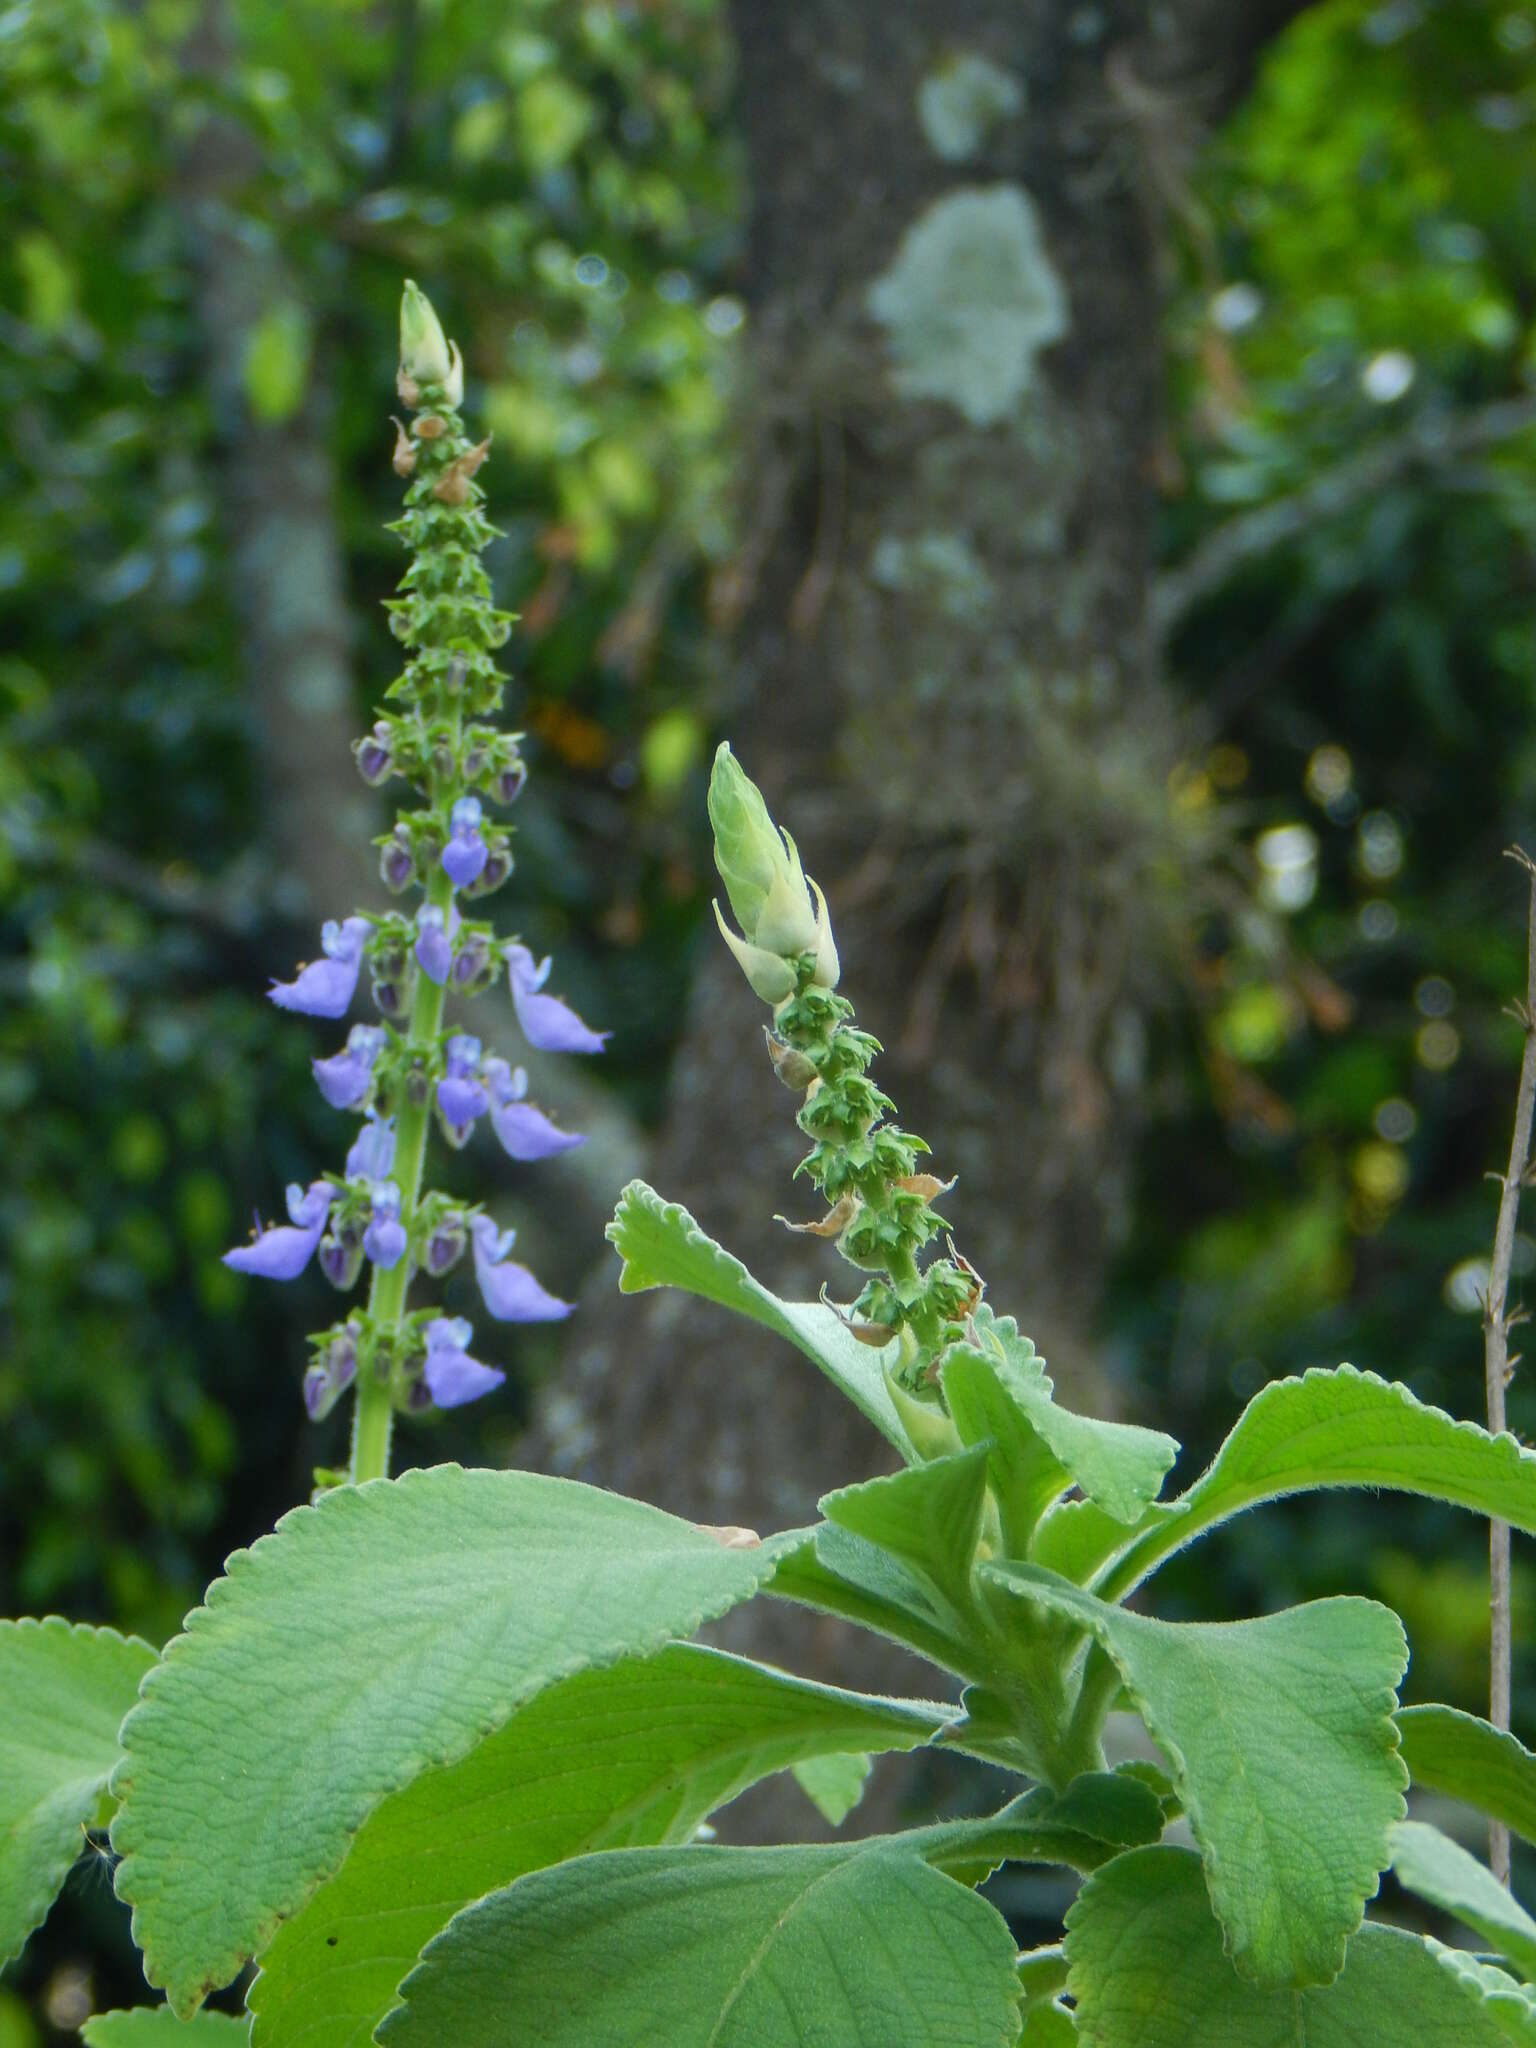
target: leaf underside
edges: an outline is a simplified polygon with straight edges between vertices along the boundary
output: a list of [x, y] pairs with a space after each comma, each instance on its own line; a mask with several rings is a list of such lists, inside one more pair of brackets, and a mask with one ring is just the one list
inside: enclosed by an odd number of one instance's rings
[[53, 1616], [45, 1620], [0, 1621], [0, 1911], [0, 1965], [19, 1954], [30, 1933], [41, 1923], [84, 1844], [82, 1830], [92, 1819], [119, 1754], [118, 1731], [156, 1654], [149, 1645], [109, 1629], [74, 1625]]
[[1509, 1732], [1497, 1730], [1480, 1718], [1441, 1704], [1428, 1704], [1399, 1710], [1398, 1719], [1403, 1755], [1413, 1783], [1462, 1801], [1501, 1821], [1528, 1842], [1536, 1842], [1536, 1757]]
[[122, 1732], [125, 1754], [112, 1783], [121, 1803], [112, 1831], [119, 1894], [131, 1904], [147, 1976], [185, 2014], [233, 1975], [341, 1862], [351, 1837], [382, 1799], [426, 1769], [455, 1762], [543, 1688], [577, 1671], [659, 1648], [748, 1597], [775, 1567], [779, 1543], [729, 1550], [692, 1524], [595, 1488], [521, 1472], [467, 1471], [448, 1465], [336, 1491], [288, 1515], [250, 1550], [236, 1553], [150, 1677]]
[[1466, 1850], [1424, 1822], [1403, 1822], [1393, 1831], [1392, 1869], [1403, 1887], [1478, 1932], [1528, 1980], [1536, 1978], [1536, 1924], [1504, 1886]]

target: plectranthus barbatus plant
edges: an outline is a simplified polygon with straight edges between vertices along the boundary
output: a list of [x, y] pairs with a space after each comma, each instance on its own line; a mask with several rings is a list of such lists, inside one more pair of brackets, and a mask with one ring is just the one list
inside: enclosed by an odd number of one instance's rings
[[314, 1079], [329, 1106], [362, 1119], [341, 1170], [287, 1190], [288, 1224], [257, 1231], [224, 1262], [242, 1273], [289, 1282], [316, 1257], [328, 1281], [345, 1293], [367, 1281], [367, 1299], [313, 1339], [302, 1391], [311, 1418], [322, 1419], [351, 1388], [355, 1401], [350, 1478], [355, 1482], [387, 1473], [393, 1414], [468, 1403], [502, 1383], [504, 1371], [473, 1356], [471, 1324], [432, 1305], [408, 1305], [414, 1279], [440, 1280], [469, 1250], [485, 1311], [496, 1322], [559, 1320], [571, 1310], [510, 1255], [514, 1238], [480, 1208], [422, 1187], [430, 1131], [454, 1149], [464, 1146], [483, 1119], [512, 1160], [536, 1162], [582, 1143], [527, 1099], [527, 1073], [448, 1016], [449, 1006], [484, 995], [506, 974], [521, 1035], [538, 1051], [597, 1054], [606, 1041], [545, 987], [551, 968], [517, 938], [500, 938], [479, 908], [513, 873], [509, 828], [492, 817], [516, 802], [527, 778], [517, 735], [496, 726], [505, 680], [493, 657], [509, 635], [512, 615], [495, 608], [480, 554], [493, 536], [477, 478], [490, 442], [472, 442], [462, 422], [463, 364], [424, 294], [408, 281], [402, 299], [398, 392], [411, 424], [396, 423], [394, 470], [408, 481], [405, 516], [394, 525], [412, 556], [390, 608], [392, 630], [408, 652], [404, 671], [385, 691], [386, 709], [354, 748], [359, 772], [371, 787], [399, 779], [413, 794], [380, 844], [382, 880], [404, 907], [326, 923], [320, 957], [268, 992], [279, 1008], [335, 1021], [350, 1013], [366, 966], [377, 1022], [354, 1023], [342, 1049], [313, 1059]]

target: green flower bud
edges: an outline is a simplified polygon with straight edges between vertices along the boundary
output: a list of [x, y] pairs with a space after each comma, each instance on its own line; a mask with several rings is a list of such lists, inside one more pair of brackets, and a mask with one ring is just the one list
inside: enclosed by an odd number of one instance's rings
[[816, 916], [812, 942], [815, 949], [815, 962], [812, 978], [814, 984], [828, 990], [836, 989], [840, 974], [840, 960], [831, 927], [826, 899], [818, 884], [811, 880], [809, 887], [814, 891], [816, 902]]
[[795, 992], [796, 975], [793, 967], [782, 958], [740, 938], [729, 929], [717, 900], [713, 905], [721, 933], [755, 993], [766, 1003], [778, 1004]]
[[453, 365], [443, 329], [428, 298], [413, 281], [407, 280], [404, 286], [400, 315], [400, 369], [402, 376], [418, 384], [444, 384], [451, 377]]
[[760, 791], [736, 762], [727, 743], [722, 743], [715, 758], [708, 795], [716, 864], [741, 930], [751, 945], [787, 959], [816, 944], [817, 927], [808, 887], [793, 841], [774, 825]]

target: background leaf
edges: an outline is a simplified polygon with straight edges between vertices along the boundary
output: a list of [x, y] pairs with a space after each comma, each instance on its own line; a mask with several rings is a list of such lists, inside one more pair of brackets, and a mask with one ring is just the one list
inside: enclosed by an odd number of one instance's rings
[[112, 1842], [122, 1856], [116, 1887], [131, 1904], [147, 1976], [184, 2012], [227, 1980], [342, 1860], [349, 1838], [383, 1797], [428, 1767], [454, 1762], [545, 1686], [580, 1669], [660, 1646], [749, 1596], [774, 1567], [776, 1545], [729, 1550], [692, 1524], [602, 1490], [532, 1474], [439, 1467], [332, 1493], [288, 1515], [249, 1551], [237, 1552], [172, 1645], [126, 1726]]
[[866, 1697], [816, 1685], [698, 1645], [672, 1644], [653, 1657], [571, 1677], [547, 1689], [455, 1766], [425, 1774], [385, 1801], [363, 1825], [338, 1873], [275, 1935], [249, 1994], [257, 2048], [361, 2048], [424, 1945], [465, 1904], [533, 1869], [598, 1849], [685, 1841], [706, 1814], [767, 1773], [826, 1753], [841, 1766], [848, 1748], [911, 1749], [947, 1724], [954, 1709]]
[[1413, 1783], [1463, 1801], [1500, 1820], [1525, 1839], [1536, 1843], [1536, 1757], [1509, 1732], [1495, 1730], [1487, 1721], [1440, 1703], [1401, 1708], [1397, 1716], [1402, 1753]]
[[582, 1858], [530, 1877], [462, 1912], [432, 1944], [403, 1988], [406, 2002], [379, 2029], [382, 2048], [490, 2048], [509, 2039], [507, 2015], [515, 2013], [517, 2037], [548, 2048], [654, 2048], [661, 2014], [668, 2048], [802, 2048], [819, 2041], [858, 2048], [1012, 2048], [1017, 2031], [1014, 1943], [996, 1910], [894, 1841], [771, 1849], [642, 1849]]
[[1392, 1832], [1392, 1869], [1401, 1885], [1484, 1936], [1528, 1980], [1536, 1977], [1536, 1924], [1512, 1895], [1483, 1864], [1436, 1829], [1422, 1822], [1404, 1821]]
[[1422, 1939], [1395, 1929], [1368, 1925], [1350, 1940], [1342, 1974], [1327, 1987], [1264, 1990], [1240, 1978], [1223, 1952], [1221, 1928], [1212, 1915], [1198, 1858], [1183, 1849], [1153, 1846], [1120, 1856], [1088, 1879], [1067, 1917], [1067, 1949], [1080, 2048], [1405, 2048], [1504, 2048], [1507, 2035], [1476, 1988], [1443, 1967]]
[[798, 1762], [792, 1768], [793, 1776], [830, 1826], [839, 1827], [861, 1800], [873, 1762], [867, 1753], [854, 1752], [828, 1755]]
[[0, 1864], [0, 1966], [19, 1953], [31, 1931], [40, 1924], [84, 1844], [82, 1829], [91, 1819], [119, 1753], [118, 1729], [156, 1655], [149, 1645], [107, 1629], [73, 1625], [53, 1616], [45, 1620], [0, 1621]]
[[1398, 1617], [1376, 1603], [1350, 1598], [1331, 1599], [1236, 1624], [1175, 1624], [1115, 1609], [1029, 1565], [983, 1566], [983, 1577], [1088, 1626], [1117, 1665], [1138, 1711], [1164, 1754], [1205, 1862], [1211, 1898], [1239, 1969], [1266, 1986], [1327, 1982], [1342, 1966], [1344, 1946], [1388, 1861], [1388, 1831], [1404, 1812], [1402, 1769], [1391, 1714], [1408, 1652]]
[[235, 2048], [249, 2039], [249, 2021], [220, 2013], [202, 2012], [187, 2020], [179, 2019], [167, 2005], [113, 2011], [87, 2020], [79, 2031], [86, 2048], [178, 2048]]

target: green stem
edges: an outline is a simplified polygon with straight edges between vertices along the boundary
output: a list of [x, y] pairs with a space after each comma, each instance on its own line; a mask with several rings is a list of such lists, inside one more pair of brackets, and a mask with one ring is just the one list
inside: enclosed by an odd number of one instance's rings
[[[381, 1379], [370, 1363], [360, 1371], [357, 1382], [350, 1475], [352, 1484], [387, 1476], [393, 1419], [392, 1387], [389, 1378]], [[393, 1177], [401, 1192], [400, 1222], [410, 1232], [419, 1196], [431, 1111], [430, 1097], [419, 1105], [402, 1099], [396, 1103], [396, 1150]], [[409, 1257], [402, 1257], [392, 1269], [374, 1268], [368, 1307], [376, 1347], [398, 1329], [404, 1310], [411, 1269]], [[446, 989], [418, 973], [406, 1043], [408, 1050], [434, 1048], [441, 1029]], [[453, 886], [440, 867], [432, 874], [425, 901], [447, 915]]]

